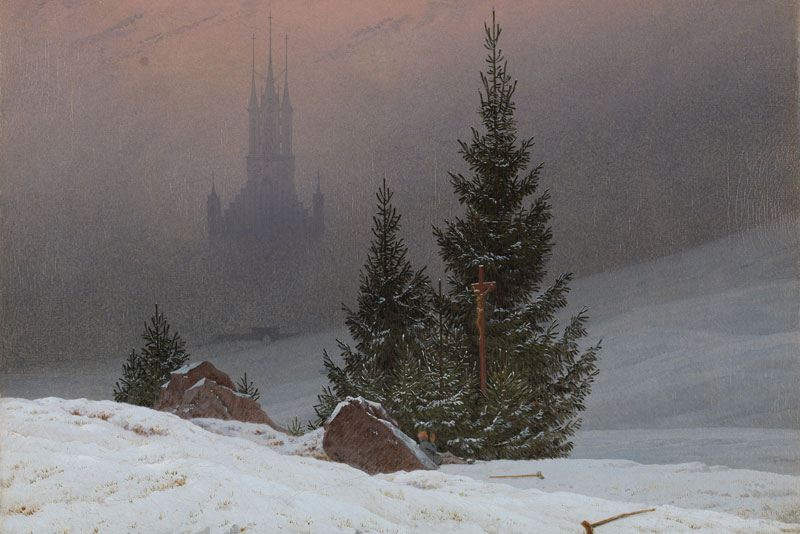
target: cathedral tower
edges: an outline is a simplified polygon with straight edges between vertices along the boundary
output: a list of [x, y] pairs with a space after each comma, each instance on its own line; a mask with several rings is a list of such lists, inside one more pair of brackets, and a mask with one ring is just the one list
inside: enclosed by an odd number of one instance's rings
[[282, 99], [279, 100], [274, 77], [272, 50], [272, 17], [270, 13], [269, 22], [268, 61], [264, 88], [259, 98], [257, 90], [255, 60], [255, 35], [252, 46], [250, 97], [247, 104], [248, 122], [246, 162], [247, 179], [242, 189], [224, 210], [214, 184], [207, 200], [207, 217], [209, 238], [215, 243], [234, 242], [260, 243], [266, 246], [280, 245], [286, 246], [321, 235], [324, 225], [323, 197], [318, 176], [316, 191], [312, 198], [312, 214], [298, 201], [295, 184], [295, 157], [293, 151], [293, 109], [289, 95], [288, 72], [288, 36], [285, 37], [285, 67]]

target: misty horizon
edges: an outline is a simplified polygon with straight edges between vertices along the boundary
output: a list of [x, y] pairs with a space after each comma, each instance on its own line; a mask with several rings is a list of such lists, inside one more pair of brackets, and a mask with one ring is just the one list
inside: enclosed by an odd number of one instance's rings
[[[435, 277], [444, 275], [430, 228], [460, 212], [446, 173], [467, 171], [458, 153], [457, 139], [467, 139], [477, 120], [479, 73], [483, 68], [482, 28], [492, 9], [482, 2], [416, 2], [402, 8], [376, 4], [350, 10], [333, 1], [218, 4], [209, 0], [182, 7], [161, 7], [142, 0], [105, 10], [81, 1], [10, 4], [3, 7], [2, 146], [4, 372], [34, 372], [44, 363], [66, 369], [76, 362], [122, 358], [138, 341], [140, 326], [158, 302], [191, 342], [202, 343], [256, 326], [311, 332], [342, 325], [341, 303], [352, 303], [370, 236], [375, 190], [385, 176], [393, 189], [413, 262]], [[515, 96], [520, 137], [534, 136], [533, 162], [545, 162], [540, 189], [551, 191], [555, 243], [549, 274], [568, 271], [585, 276], [660, 257], [797, 213], [797, 15], [790, 3], [674, 2], [652, 6], [613, 0], [602, 2], [500, 2], [496, 7], [511, 75], [520, 82]], [[326, 231], [318, 244], [220, 258], [208, 248], [205, 208], [213, 179], [225, 207], [244, 186], [252, 39], [256, 35], [256, 71], [263, 77], [268, 47], [267, 16], [272, 11], [276, 79], [284, 76], [284, 36], [288, 34], [288, 78], [295, 112], [294, 145], [298, 199], [308, 208], [319, 171], [326, 208]]]

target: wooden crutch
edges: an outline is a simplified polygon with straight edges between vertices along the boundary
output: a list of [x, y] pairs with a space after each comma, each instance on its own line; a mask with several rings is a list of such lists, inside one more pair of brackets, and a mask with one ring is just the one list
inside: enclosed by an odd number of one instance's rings
[[641, 510], [622, 514], [611, 517], [595, 523], [590, 524], [588, 521], [584, 521], [580, 524], [586, 529], [586, 534], [594, 534], [593, 528], [610, 522], [618, 519], [638, 514], [655, 511], [655, 507], [654, 509]]

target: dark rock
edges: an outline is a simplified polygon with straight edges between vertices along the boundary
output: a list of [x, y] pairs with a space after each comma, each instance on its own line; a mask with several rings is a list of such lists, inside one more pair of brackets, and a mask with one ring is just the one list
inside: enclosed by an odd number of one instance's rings
[[350, 397], [340, 403], [324, 425], [323, 449], [331, 460], [344, 463], [362, 470], [370, 474], [395, 472], [400, 470], [409, 471], [421, 469], [426, 470], [437, 470], [437, 465], [425, 455], [413, 439], [406, 435], [398, 428], [397, 424], [387, 413], [380, 404], [366, 400], [361, 397]]

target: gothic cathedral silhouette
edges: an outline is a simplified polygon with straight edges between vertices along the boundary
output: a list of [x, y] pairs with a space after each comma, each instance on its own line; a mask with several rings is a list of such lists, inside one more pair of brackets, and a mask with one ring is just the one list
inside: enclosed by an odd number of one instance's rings
[[286, 64], [282, 98], [279, 100], [273, 76], [272, 49], [272, 18], [270, 14], [267, 80], [259, 101], [256, 88], [255, 69], [255, 36], [253, 36], [253, 53], [251, 75], [251, 90], [248, 106], [248, 152], [246, 158], [247, 182], [223, 213], [220, 197], [216, 194], [214, 183], [207, 201], [207, 219], [209, 239], [212, 243], [257, 242], [265, 244], [294, 242], [312, 239], [322, 234], [324, 227], [324, 197], [321, 192], [318, 173], [316, 191], [312, 198], [312, 214], [298, 201], [295, 186], [295, 158], [292, 148], [292, 107], [289, 96], [288, 77], [288, 35], [286, 39]]

